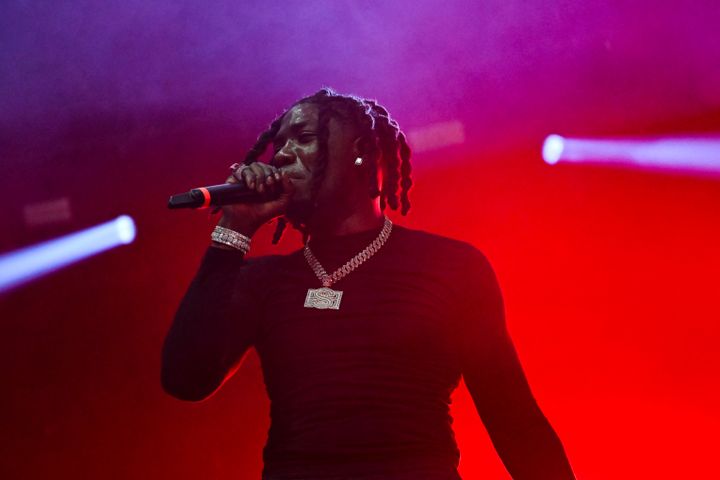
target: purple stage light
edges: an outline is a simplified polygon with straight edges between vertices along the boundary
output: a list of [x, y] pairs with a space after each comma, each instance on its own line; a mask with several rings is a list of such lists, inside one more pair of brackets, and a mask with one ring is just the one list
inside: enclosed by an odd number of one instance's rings
[[93, 255], [120, 245], [131, 243], [135, 239], [136, 231], [135, 223], [130, 216], [122, 215], [111, 221], [84, 230], [0, 256], [0, 292], [6, 291], [32, 280]]
[[615, 164], [632, 167], [688, 172], [720, 174], [720, 137], [667, 137], [643, 139], [598, 139], [568, 138], [557, 135], [549, 135], [544, 141], [542, 155], [545, 162], [551, 165], [561, 162], [568, 162], [602, 164]]

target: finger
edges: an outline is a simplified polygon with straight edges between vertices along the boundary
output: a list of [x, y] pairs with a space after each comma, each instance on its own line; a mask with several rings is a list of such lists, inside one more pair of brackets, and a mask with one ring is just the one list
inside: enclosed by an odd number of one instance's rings
[[239, 182], [244, 183], [250, 189], [255, 189], [255, 176], [251, 169], [245, 166], [233, 172], [233, 175]]
[[243, 176], [242, 168], [237, 170], [233, 171], [232, 175], [231, 176], [237, 183], [246, 184], [247, 186], [247, 180]]
[[265, 177], [265, 182], [264, 182], [267, 186], [271, 186], [276, 183], [275, 175], [273, 169], [274, 168], [269, 165], [264, 163], [260, 165], [263, 170], [263, 173]]
[[268, 164], [268, 168], [269, 168], [274, 180], [278, 182], [279, 183], [281, 183], [281, 178], [282, 176], [280, 170], [276, 167], [272, 165]]
[[265, 179], [266, 175], [261, 163], [259, 162], [253, 162], [249, 168], [255, 175], [255, 188], [257, 192], [262, 193], [265, 189]]

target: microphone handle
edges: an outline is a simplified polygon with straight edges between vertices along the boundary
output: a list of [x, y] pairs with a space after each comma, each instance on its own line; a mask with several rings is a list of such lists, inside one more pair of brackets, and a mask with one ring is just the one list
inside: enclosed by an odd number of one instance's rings
[[260, 194], [253, 190], [248, 189], [244, 184], [223, 184], [193, 189], [186, 193], [173, 195], [169, 198], [168, 205], [168, 209], [193, 208], [204, 208], [212, 206], [219, 206], [240, 203], [264, 203], [278, 198], [281, 192], [268, 192]]

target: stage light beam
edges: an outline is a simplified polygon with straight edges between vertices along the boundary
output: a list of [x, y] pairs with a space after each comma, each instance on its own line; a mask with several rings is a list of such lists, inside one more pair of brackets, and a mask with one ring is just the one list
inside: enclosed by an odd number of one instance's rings
[[132, 243], [136, 235], [136, 228], [133, 219], [125, 214], [111, 221], [74, 233], [52, 240], [5, 254], [0, 257], [0, 292], [6, 291], [66, 266], [117, 246]]
[[667, 170], [681, 172], [720, 174], [720, 137], [672, 137], [625, 139], [608, 139], [569, 138], [550, 134], [544, 141], [542, 155], [545, 162], [551, 165], [561, 162], [600, 164], [610, 164], [654, 170]]
[[542, 156], [546, 163], [553, 165], [557, 163], [561, 157], [564, 149], [564, 139], [562, 136], [553, 134], [548, 136], [544, 142], [542, 150]]

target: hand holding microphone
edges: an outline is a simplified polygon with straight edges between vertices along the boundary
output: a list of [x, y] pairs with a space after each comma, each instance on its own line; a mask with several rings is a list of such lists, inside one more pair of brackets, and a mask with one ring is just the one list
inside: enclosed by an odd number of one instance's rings
[[222, 206], [223, 215], [218, 225], [238, 232], [250, 237], [267, 221], [284, 213], [295, 191], [295, 188], [287, 173], [271, 165], [260, 162], [254, 162], [248, 166], [235, 164], [231, 167], [232, 173], [225, 184], [194, 189], [187, 193], [171, 196], [168, 204], [168, 208], [194, 208], [214, 206]]

